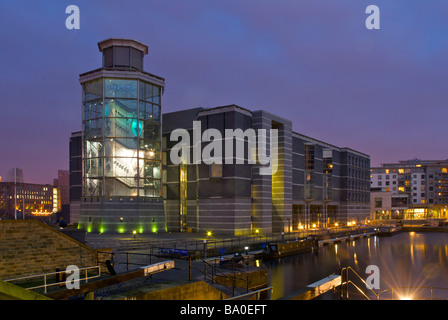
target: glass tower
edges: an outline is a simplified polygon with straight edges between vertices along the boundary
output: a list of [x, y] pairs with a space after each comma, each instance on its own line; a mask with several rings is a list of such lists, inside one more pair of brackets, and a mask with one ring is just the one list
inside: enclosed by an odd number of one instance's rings
[[164, 86], [164, 79], [143, 71], [143, 56], [148, 53], [148, 47], [134, 40], [122, 39], [109, 39], [98, 43], [99, 50], [103, 53], [103, 67], [80, 75], [80, 82], [82, 86], [83, 185], [80, 223], [85, 225], [88, 231], [111, 232], [140, 232], [160, 230], [163, 225], [163, 202], [161, 196], [161, 98]]

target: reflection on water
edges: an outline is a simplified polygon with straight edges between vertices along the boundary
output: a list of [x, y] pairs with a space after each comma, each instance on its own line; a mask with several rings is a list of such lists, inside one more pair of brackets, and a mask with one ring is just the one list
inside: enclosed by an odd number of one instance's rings
[[[373, 237], [351, 241], [344, 241], [337, 244], [321, 247], [317, 253], [308, 253], [284, 258], [277, 260], [265, 261], [264, 265], [268, 268], [269, 282], [273, 287], [272, 299], [276, 299], [292, 293], [334, 273], [338, 274], [341, 267], [351, 266], [364, 280], [368, 276], [365, 272], [367, 265], [378, 265], [380, 273], [380, 291], [393, 287], [439, 287], [448, 288], [448, 233], [428, 233], [404, 232], [390, 237]], [[448, 290], [434, 290], [434, 297], [448, 297]], [[406, 295], [413, 297], [419, 296], [423, 292], [416, 292], [412, 289], [406, 289]]]

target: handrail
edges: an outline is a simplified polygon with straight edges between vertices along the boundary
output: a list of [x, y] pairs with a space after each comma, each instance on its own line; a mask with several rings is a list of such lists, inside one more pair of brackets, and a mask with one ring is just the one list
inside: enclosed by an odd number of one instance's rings
[[[384, 290], [378, 293], [378, 296], [382, 295], [382, 294], [390, 291], [391, 293], [391, 299], [393, 300], [394, 291], [399, 291], [396, 289], [430, 289], [430, 300], [432, 300], [434, 299], [433, 295], [433, 291], [436, 290], [448, 290], [448, 288], [442, 287], [435, 287], [431, 286], [427, 287], [428, 286], [415, 287], [407, 286], [404, 286], [400, 287], [392, 287]], [[417, 299], [414, 297], [410, 297], [408, 298]], [[423, 299], [425, 298], [421, 298], [419, 299]]]
[[[346, 282], [342, 283], [341, 284], [341, 289], [343, 284], [347, 284], [347, 286], [350, 282], [353, 285], [367, 297], [367, 295], [357, 286], [351, 281], [349, 279], [349, 270], [350, 270], [365, 284], [367, 289], [368, 289], [375, 295], [377, 300], [379, 299], [379, 294], [374, 291], [366, 282], [352, 267], [348, 266], [349, 267], [342, 268], [341, 271], [341, 277], [343, 280], [343, 273], [345, 269], [346, 271]], [[348, 285], [347, 287], [347, 298], [348, 296]], [[342, 292], [341, 295], [342, 297]]]
[[341, 284], [341, 285], [348, 284], [352, 284], [363, 296], [367, 298], [367, 300], [371, 300], [356, 284], [349, 280], [349, 281], [342, 283]]
[[[61, 281], [56, 281], [58, 282], [48, 284], [47, 281], [47, 276], [58, 274], [66, 273], [66, 270], [63, 271], [59, 271], [41, 274], [22, 277], [10, 279], [2, 280], [6, 282], [19, 281], [21, 281], [27, 279], [31, 279], [39, 277], [43, 277], [44, 284], [42, 285], [25, 288], [26, 289], [31, 290], [35, 289], [44, 288], [44, 293], [47, 293], [47, 287], [55, 286], [56, 285], [60, 285], [65, 282]], [[75, 282], [85, 280], [86, 282], [90, 279], [92, 279], [97, 278], [101, 276], [101, 268], [98, 264], [98, 266], [93, 266], [89, 267], [79, 268], [79, 271], [85, 270], [85, 277], [83, 278], [70, 280]], [[98, 274], [90, 277], [88, 275], [88, 270], [90, 269], [94, 269], [97, 268], [98, 270]]]
[[[245, 280], [248, 287], [248, 279], [243, 277], [236, 277], [234, 273], [233, 276], [227, 274], [220, 270], [215, 266], [210, 264], [206, 261], [204, 259], [200, 259], [204, 264], [205, 268], [205, 270], [208, 265], [212, 270], [212, 275], [207, 274], [207, 272], [202, 270], [195, 266], [191, 266], [191, 268], [193, 268], [197, 270], [204, 275], [204, 279], [206, 277], [210, 278], [213, 284], [214, 280], [214, 276], [217, 272], [223, 277], [227, 279], [232, 281], [233, 285], [231, 287], [221, 282], [218, 283], [228, 289], [232, 289], [232, 294], [234, 294], [235, 287], [234, 282], [236, 280]], [[213, 275], [213, 271], [215, 271], [215, 274]], [[235, 269], [232, 270], [235, 271]]]

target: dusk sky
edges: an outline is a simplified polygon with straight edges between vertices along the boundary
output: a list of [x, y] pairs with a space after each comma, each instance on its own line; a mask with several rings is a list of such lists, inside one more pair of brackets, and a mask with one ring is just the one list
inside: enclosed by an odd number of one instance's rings
[[[109, 38], [130, 38], [149, 45], [149, 54], [145, 56], [144, 70], [165, 78], [166, 89], [162, 101], [162, 113], [197, 107], [212, 107], [233, 104], [252, 110], [262, 109], [291, 120], [295, 131], [340, 147], [348, 147], [370, 155], [372, 166], [415, 158], [432, 160], [448, 158], [448, 2], [444, 0], [390, 0], [205, 0], [85, 1], [41, 0], [35, 1], [5, 0], [0, 3], [0, 90], [1, 104], [0, 133], [0, 176], [5, 176], [9, 168], [23, 168], [25, 183], [52, 183], [59, 169], [69, 170], [69, 139], [72, 132], [81, 130], [81, 90], [79, 74], [101, 67], [102, 57], [96, 43]], [[80, 30], [68, 30], [65, 25], [67, 5], [76, 4], [80, 10]], [[365, 25], [367, 6], [374, 4], [380, 8], [380, 30], [368, 30]]]

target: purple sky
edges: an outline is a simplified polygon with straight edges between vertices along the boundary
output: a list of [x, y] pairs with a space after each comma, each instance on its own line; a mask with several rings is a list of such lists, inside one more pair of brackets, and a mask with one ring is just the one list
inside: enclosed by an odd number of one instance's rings
[[[448, 143], [448, 2], [444, 0], [411, 1], [359, 0], [226, 0], [64, 1], [3, 1], [0, 5], [0, 59], [1, 63], [0, 84], [1, 109], [0, 126], [0, 175], [4, 177], [10, 167], [23, 168], [25, 181], [32, 183], [52, 183], [59, 169], [68, 169], [68, 143], [71, 132], [81, 130], [81, 90], [78, 74], [101, 67], [101, 56], [96, 42], [113, 37], [132, 38], [149, 45], [149, 53], [145, 58], [145, 70], [166, 78], [166, 88], [163, 100], [163, 113], [194, 107], [210, 107], [234, 104], [253, 110], [263, 109], [291, 120], [295, 131], [341, 147], [349, 147], [371, 155], [372, 166], [416, 157], [423, 159], [448, 159]], [[367, 30], [365, 26], [365, 8], [372, 3], [380, 7], [381, 13], [381, 30]], [[67, 30], [65, 8], [72, 3], [78, 5], [81, 12], [81, 30]]]

